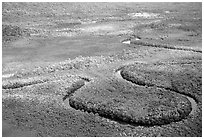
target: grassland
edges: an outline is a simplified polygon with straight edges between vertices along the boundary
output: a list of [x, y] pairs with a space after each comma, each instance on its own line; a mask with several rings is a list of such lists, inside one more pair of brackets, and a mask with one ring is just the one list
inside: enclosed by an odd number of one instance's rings
[[131, 136], [138, 137], [142, 136], [149, 137], [197, 137], [202, 136], [202, 40], [202, 8], [201, 3], [7, 3], [3, 2], [2, 7], [2, 105], [2, 116], [3, 136], [72, 137], [120, 137]]

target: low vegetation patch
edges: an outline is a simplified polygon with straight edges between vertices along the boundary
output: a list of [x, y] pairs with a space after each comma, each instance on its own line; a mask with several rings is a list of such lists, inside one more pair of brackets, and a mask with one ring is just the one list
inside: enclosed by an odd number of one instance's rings
[[191, 111], [191, 104], [188, 99], [175, 92], [162, 89], [146, 87], [137, 86], [133, 86], [124, 82], [120, 82], [116, 81], [109, 82], [105, 81], [107, 82], [102, 82], [87, 86], [80, 90], [75, 92], [69, 99], [70, 106], [76, 109], [94, 113], [98, 113], [101, 116], [121, 122], [125, 122], [129, 124], [133, 124], [146, 126], [159, 125], [167, 124], [176, 121], [178, 121], [186, 117]]
[[66, 60], [62, 62], [55, 63], [44, 66], [39, 66], [32, 69], [26, 67], [26, 69], [22, 70], [22, 69], [16, 72], [15, 77], [20, 78], [24, 76], [36, 75], [40, 75], [48, 73], [50, 74], [54, 73], [58, 71], [74, 70], [78, 70], [85, 69], [93, 67], [98, 67], [104, 64], [112, 62], [115, 60], [115, 61], [118, 59], [113, 59], [111, 56], [109, 57], [102, 56], [86, 57], [79, 56], [72, 60], [70, 59]]
[[156, 86], [162, 88], [163, 88], [177, 92], [183, 94], [193, 97], [196, 101], [200, 101], [200, 100], [202, 85], [201, 64], [200, 62], [198, 63], [194, 63], [197, 65], [194, 67], [187, 65], [183, 64], [175, 66], [165, 65], [166, 64], [160, 65], [154, 65], [142, 64], [144, 65], [139, 64], [131, 65], [124, 67], [121, 71], [121, 76], [125, 79], [139, 85], [148, 86]]
[[2, 38], [3, 42], [6, 42], [15, 40], [20, 37], [24, 36], [28, 36], [30, 35], [28, 30], [26, 29], [21, 28], [17, 26], [9, 25], [2, 25]]
[[34, 77], [32, 78], [23, 79], [19, 79], [4, 81], [2, 84], [2, 88], [5, 89], [13, 89], [22, 87], [31, 85], [36, 84], [43, 83], [49, 81], [49, 79], [45, 78]]

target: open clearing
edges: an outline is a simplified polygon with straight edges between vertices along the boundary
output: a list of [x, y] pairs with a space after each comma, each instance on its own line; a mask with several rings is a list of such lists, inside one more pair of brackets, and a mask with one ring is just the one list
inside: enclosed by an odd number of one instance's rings
[[29, 137], [122, 137], [128, 136], [139, 137], [155, 137], [159, 136], [166, 137], [202, 137], [202, 131], [202, 7], [202, 3], [2, 3], [2, 116], [2, 136]]

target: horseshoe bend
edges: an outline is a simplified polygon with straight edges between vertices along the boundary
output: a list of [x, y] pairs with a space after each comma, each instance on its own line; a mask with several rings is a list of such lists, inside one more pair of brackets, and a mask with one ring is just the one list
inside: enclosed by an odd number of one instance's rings
[[2, 7], [2, 130], [2, 137], [48, 137], [135, 137], [202, 137], [202, 18], [201, 14], [202, 8], [199, 3], [138, 3], [134, 2], [128, 3], [87, 3], [75, 3], [71, 2], [61, 3], [36, 3], [13, 3], [3, 2]]

